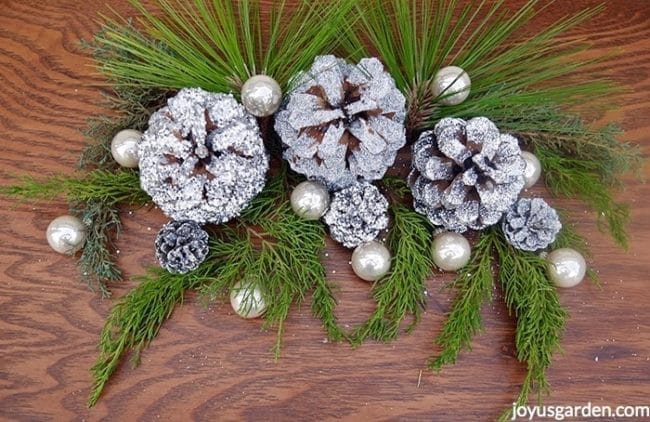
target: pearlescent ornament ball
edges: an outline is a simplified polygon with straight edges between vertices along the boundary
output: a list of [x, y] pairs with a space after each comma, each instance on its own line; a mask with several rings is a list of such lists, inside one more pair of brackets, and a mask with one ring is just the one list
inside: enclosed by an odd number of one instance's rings
[[83, 245], [86, 239], [86, 228], [80, 219], [69, 215], [64, 215], [53, 220], [49, 225], [46, 231], [46, 237], [50, 247], [59, 253], [70, 255], [78, 251]]
[[111, 145], [111, 153], [115, 161], [123, 167], [130, 168], [137, 168], [139, 164], [138, 153], [138, 144], [142, 137], [142, 133], [136, 130], [126, 129], [117, 133], [112, 140]]
[[322, 217], [328, 209], [330, 201], [329, 193], [326, 187], [320, 183], [311, 181], [305, 181], [296, 186], [292, 193], [290, 198], [292, 207], [295, 213], [306, 220], [316, 220]]
[[375, 281], [387, 274], [391, 266], [391, 255], [388, 249], [382, 243], [375, 241], [370, 241], [359, 246], [353, 252], [351, 262], [354, 273], [360, 278], [367, 281]]
[[432, 246], [432, 257], [435, 265], [444, 271], [457, 271], [466, 265], [469, 261], [471, 254], [471, 246], [465, 237], [460, 234], [452, 232], [445, 232], [435, 237]]
[[583, 280], [586, 273], [587, 266], [584, 258], [578, 251], [568, 248], [562, 248], [553, 251], [547, 255], [547, 259], [549, 263], [548, 268], [549, 275], [552, 281], [557, 287], [566, 288], [570, 288], [576, 286]]
[[525, 170], [524, 172], [525, 188], [529, 188], [536, 184], [540, 177], [542, 172], [542, 167], [540, 162], [538, 158], [533, 154], [527, 151], [523, 151], [521, 155], [524, 160], [526, 164]]
[[462, 68], [455, 66], [449, 66], [440, 69], [434, 78], [433, 85], [433, 92], [436, 97], [442, 96], [439, 102], [444, 105], [451, 106], [460, 104], [466, 100], [470, 94], [471, 84], [471, 80], [469, 76]]
[[256, 75], [247, 80], [244, 84], [241, 91], [241, 99], [244, 106], [249, 113], [257, 117], [265, 117], [274, 114], [278, 109], [282, 101], [282, 93], [280, 85], [271, 77], [264, 75]]
[[244, 318], [249, 319], [257, 318], [264, 314], [267, 308], [261, 289], [252, 282], [245, 281], [236, 283], [233, 287], [230, 294], [230, 302], [233, 309], [238, 315]]

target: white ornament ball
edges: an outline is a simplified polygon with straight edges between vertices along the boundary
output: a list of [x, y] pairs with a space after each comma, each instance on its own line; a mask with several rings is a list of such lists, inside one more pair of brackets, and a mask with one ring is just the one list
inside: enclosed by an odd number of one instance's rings
[[249, 113], [257, 117], [265, 117], [274, 114], [278, 109], [282, 101], [282, 93], [280, 85], [271, 77], [264, 75], [256, 75], [247, 80], [244, 84], [241, 91], [241, 99], [244, 106]]
[[529, 188], [535, 185], [541, 176], [542, 171], [542, 167], [540, 162], [538, 158], [533, 154], [527, 151], [523, 151], [521, 155], [524, 160], [526, 164], [525, 170], [524, 172], [525, 188]]
[[257, 318], [264, 314], [267, 308], [261, 289], [258, 286], [251, 282], [244, 281], [236, 283], [233, 287], [230, 294], [230, 302], [233, 309], [239, 316], [249, 319]]
[[320, 183], [311, 181], [305, 181], [296, 186], [291, 195], [290, 202], [295, 213], [306, 220], [316, 220], [322, 217], [328, 209], [330, 202], [330, 196], [326, 187]]
[[70, 255], [76, 253], [83, 245], [87, 236], [86, 228], [82, 221], [75, 217], [70, 215], [66, 215], [54, 219], [49, 225], [46, 231], [46, 237], [50, 247], [58, 253]]
[[471, 80], [469, 76], [462, 68], [455, 66], [449, 66], [440, 69], [434, 78], [433, 85], [433, 92], [436, 97], [443, 97], [438, 101], [444, 105], [451, 106], [460, 104], [466, 100], [470, 94], [471, 84]]
[[575, 250], [568, 248], [562, 248], [553, 251], [547, 255], [547, 259], [549, 263], [548, 268], [549, 275], [552, 281], [557, 287], [566, 288], [570, 288], [579, 284], [585, 277], [587, 266], [585, 259], [580, 253]]
[[142, 137], [142, 133], [136, 130], [126, 129], [117, 133], [112, 140], [111, 145], [111, 153], [115, 161], [123, 167], [130, 168], [137, 168], [139, 164], [138, 151], [138, 144]]
[[372, 241], [360, 245], [353, 251], [351, 262], [354, 273], [360, 278], [367, 281], [374, 281], [378, 280], [388, 273], [391, 267], [391, 252], [381, 243], [376, 241]]
[[471, 247], [468, 241], [463, 235], [452, 232], [445, 232], [435, 237], [432, 246], [432, 257], [434, 262], [437, 267], [444, 271], [456, 271], [462, 268], [469, 262], [471, 255]]

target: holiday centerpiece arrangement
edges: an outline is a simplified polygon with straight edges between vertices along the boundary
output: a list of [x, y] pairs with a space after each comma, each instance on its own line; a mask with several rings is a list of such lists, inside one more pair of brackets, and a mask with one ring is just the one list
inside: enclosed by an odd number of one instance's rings
[[[132, 350], [138, 357], [189, 289], [210, 300], [228, 297], [235, 313], [245, 318], [264, 318], [265, 326], [279, 329], [273, 352], [279, 357], [285, 317], [311, 291], [313, 314], [321, 320], [330, 339], [357, 345], [368, 339], [395, 340], [406, 317], [415, 325], [426, 305], [425, 281], [440, 271], [458, 272], [451, 286], [458, 293], [436, 343], [440, 350], [428, 363], [434, 371], [455, 361], [481, 327], [480, 311], [497, 282], [503, 290], [506, 303], [516, 321], [517, 358], [529, 367], [517, 403], [526, 404], [530, 394], [548, 390], [545, 373], [560, 342], [567, 314], [559, 302], [559, 288], [575, 287], [587, 275], [596, 278], [585, 262], [586, 243], [574, 230], [569, 218], [528, 188], [545, 183], [551, 197], [580, 198], [597, 213], [599, 225], [626, 247], [627, 206], [616, 202], [611, 192], [623, 174], [641, 166], [637, 147], [617, 141], [617, 126], [593, 127], [569, 110], [575, 105], [597, 107], [610, 103], [616, 88], [591, 65], [604, 59], [582, 59], [582, 41], [562, 36], [569, 30], [599, 13], [598, 7], [562, 19], [534, 34], [523, 31], [547, 3], [533, 0], [511, 12], [501, 3], [463, 6], [455, 0], [420, 1], [342, 0], [273, 4], [264, 8], [255, 0], [154, 1], [156, 13], [135, 0], [136, 20], [110, 19], [87, 45], [112, 88], [106, 95], [112, 113], [90, 119], [78, 173], [37, 180], [29, 176], [0, 192], [19, 199], [67, 198], [72, 213], [53, 220], [45, 234], [54, 251], [76, 256], [81, 277], [107, 297], [109, 284], [121, 280], [114, 244], [121, 228], [120, 214], [128, 209], [164, 213], [169, 219], [153, 242], [151, 255], [160, 265], [150, 269], [135, 288], [115, 304], [101, 334], [89, 405], [95, 404], [124, 354]], [[322, 263], [326, 235], [349, 250], [353, 273], [369, 283], [376, 307], [365, 323], [347, 332], [338, 325], [334, 310], [337, 302]]]

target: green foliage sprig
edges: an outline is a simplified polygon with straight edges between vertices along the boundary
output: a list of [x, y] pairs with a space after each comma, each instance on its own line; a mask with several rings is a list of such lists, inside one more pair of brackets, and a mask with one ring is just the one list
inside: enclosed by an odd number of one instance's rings
[[[294, 8], [287, 7], [284, 1], [272, 2], [268, 15], [262, 11], [259, 0], [241, 0], [234, 6], [231, 0], [190, 0], [157, 0], [153, 2], [159, 13], [155, 14], [139, 0], [131, 0], [142, 16], [138, 21], [142, 29], [121, 18], [109, 19], [103, 29], [95, 38], [95, 44], [108, 50], [114, 49], [125, 53], [104, 57], [99, 63], [99, 70], [117, 85], [136, 85], [145, 87], [166, 88], [200, 87], [210, 91], [238, 93], [243, 83], [253, 75], [263, 73], [274, 77], [286, 91], [290, 86], [291, 78], [298, 72], [309, 68], [315, 56], [333, 50], [338, 45], [341, 28], [352, 24], [350, 11], [354, 2], [342, 0], [328, 1], [302, 1]], [[269, 23], [265, 26], [261, 23], [266, 14]]]
[[484, 303], [491, 300], [494, 275], [492, 265], [492, 255], [498, 235], [495, 230], [490, 229], [483, 232], [478, 242], [474, 246], [470, 261], [458, 274], [453, 282], [449, 287], [456, 290], [457, 294], [442, 330], [434, 341], [441, 349], [439, 356], [429, 359], [428, 365], [430, 369], [438, 371], [445, 365], [455, 363], [461, 351], [470, 348], [472, 337], [482, 329], [481, 308]]
[[[556, 288], [549, 279], [547, 271], [548, 262], [534, 253], [517, 250], [507, 243], [503, 236], [499, 236], [495, 244], [499, 265], [499, 280], [504, 292], [506, 303], [511, 314], [517, 318], [517, 325], [515, 342], [518, 360], [527, 364], [527, 373], [517, 400], [517, 405], [527, 405], [530, 394], [537, 394], [537, 400], [541, 401], [543, 393], [548, 393], [550, 387], [545, 373], [551, 364], [553, 354], [560, 349], [560, 344], [565, 325], [567, 314], [561, 306]], [[507, 420], [511, 417], [507, 410], [502, 419]]]
[[407, 328], [407, 332], [415, 327], [425, 306], [425, 281], [431, 273], [432, 266], [431, 249], [432, 231], [427, 219], [402, 203], [409, 191], [403, 179], [390, 177], [383, 180], [384, 188], [392, 195], [390, 209], [393, 218], [386, 245], [394, 254], [390, 273], [373, 285], [372, 295], [377, 303], [375, 310], [366, 322], [354, 330], [350, 337], [354, 345], [358, 345], [368, 338], [389, 342], [398, 336], [402, 321], [409, 315], [413, 315], [413, 320]]
[[[518, 35], [550, 2], [531, 0], [516, 11], [509, 12], [502, 1], [465, 4], [456, 0], [429, 1], [425, 0], [399, 0], [387, 2], [380, 0], [363, 0], [357, 4], [361, 27], [348, 30], [347, 53], [356, 58], [376, 52], [407, 97], [409, 109], [409, 125], [412, 130], [425, 129], [444, 116], [489, 115], [485, 110], [497, 104], [506, 107], [513, 104], [546, 102], [566, 104], [576, 102], [588, 95], [592, 100], [609, 92], [609, 84], [599, 78], [587, 80], [574, 79], [568, 84], [565, 77], [595, 61], [579, 59], [576, 55], [587, 47], [578, 40], [566, 39], [559, 40], [559, 36], [602, 11], [602, 7], [592, 8], [548, 25], [542, 31], [522, 37]], [[462, 104], [451, 107], [440, 107], [438, 101], [433, 92], [432, 83], [436, 72], [445, 65], [459, 65], [471, 75], [473, 82], [470, 98]], [[365, 43], [369, 48], [358, 50]], [[563, 84], [558, 78], [565, 78]]]
[[142, 206], [148, 203], [150, 199], [147, 194], [140, 189], [138, 172], [130, 170], [111, 171], [98, 169], [85, 174], [65, 175], [56, 175], [44, 180], [38, 180], [31, 176], [20, 177], [17, 184], [0, 188], [0, 194], [24, 201], [45, 201], [63, 197], [69, 204], [72, 213], [78, 216], [86, 225], [87, 237], [77, 263], [79, 273], [91, 290], [99, 290], [104, 297], [111, 295], [106, 283], [122, 280], [122, 274], [116, 263], [114, 238], [120, 232], [121, 226], [118, 207], [121, 205]]

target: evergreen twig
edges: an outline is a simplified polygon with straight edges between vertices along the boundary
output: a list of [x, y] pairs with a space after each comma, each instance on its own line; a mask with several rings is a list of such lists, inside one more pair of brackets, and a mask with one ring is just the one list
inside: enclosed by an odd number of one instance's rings
[[372, 295], [377, 303], [376, 308], [367, 321], [353, 331], [350, 337], [354, 346], [358, 345], [368, 338], [384, 341], [390, 341], [397, 337], [402, 322], [409, 314], [413, 316], [413, 320], [407, 328], [408, 332], [418, 323], [426, 302], [425, 293], [425, 281], [430, 274], [433, 263], [431, 257], [431, 227], [427, 219], [402, 203], [409, 189], [403, 179], [389, 177], [383, 181], [384, 187], [392, 193], [390, 209], [393, 217], [393, 221], [388, 236], [387, 246], [394, 254], [390, 273], [373, 285]]
[[473, 250], [470, 262], [460, 270], [450, 287], [458, 292], [442, 330], [434, 341], [441, 349], [438, 355], [429, 359], [428, 366], [431, 370], [440, 371], [443, 366], [455, 363], [462, 349], [470, 349], [472, 337], [482, 329], [481, 310], [483, 303], [491, 300], [491, 294], [493, 283], [493, 254], [498, 235], [495, 229], [487, 229], [481, 235]]
[[341, 28], [354, 23], [349, 12], [355, 3], [346, 0], [326, 1], [301, 1], [295, 8], [290, 8], [282, 1], [271, 3], [267, 29], [261, 24], [267, 12], [262, 10], [259, 0], [240, 0], [235, 6], [231, 0], [194, 0], [190, 1], [172, 0], [154, 0], [154, 6], [161, 12], [155, 15], [138, 0], [131, 0], [134, 6], [142, 16], [138, 23], [142, 26], [142, 31], [123, 18], [107, 19], [102, 31], [95, 38], [95, 44], [107, 50], [116, 49], [126, 54], [103, 57], [99, 64], [99, 70], [118, 86], [162, 87], [167, 88], [200, 87], [210, 91], [239, 93], [242, 84], [250, 77], [261, 72], [275, 78], [285, 90], [289, 89], [294, 75], [310, 66], [315, 56], [332, 50], [337, 46]]
[[[499, 279], [504, 292], [506, 302], [511, 314], [517, 317], [517, 325], [515, 342], [518, 360], [527, 364], [527, 374], [516, 402], [519, 405], [527, 405], [530, 394], [536, 394], [538, 402], [541, 402], [542, 394], [548, 393], [550, 387], [545, 373], [551, 363], [553, 354], [559, 349], [567, 315], [560, 303], [557, 291], [548, 277], [547, 269], [548, 263], [544, 259], [533, 253], [517, 250], [508, 244], [501, 234], [495, 242], [499, 263]], [[501, 420], [510, 420], [509, 408], [502, 416]]]

